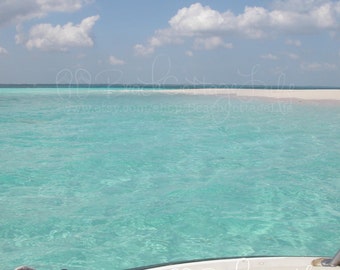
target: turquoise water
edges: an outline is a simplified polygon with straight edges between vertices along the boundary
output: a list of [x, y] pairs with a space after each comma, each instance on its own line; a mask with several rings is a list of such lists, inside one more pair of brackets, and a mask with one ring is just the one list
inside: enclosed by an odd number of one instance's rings
[[332, 255], [338, 250], [340, 241], [340, 165], [340, 103], [284, 101], [217, 96], [159, 94], [151, 91], [127, 92], [99, 90], [63, 89], [8, 89], [0, 91], [0, 254], [1, 269], [13, 269], [21, 264], [31, 265], [38, 269], [119, 269], [171, 261], [216, 257], [263, 255]]

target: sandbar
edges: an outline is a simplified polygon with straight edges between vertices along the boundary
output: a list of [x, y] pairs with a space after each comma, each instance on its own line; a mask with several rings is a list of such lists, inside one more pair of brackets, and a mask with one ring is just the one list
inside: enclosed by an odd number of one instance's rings
[[290, 99], [313, 100], [319, 100], [340, 101], [340, 89], [305, 89], [301, 90], [279, 89], [248, 89], [216, 88], [203, 88], [201, 89], [183, 89], [161, 90], [152, 90], [160, 93], [179, 94], [207, 95], [234, 95], [240, 97], [257, 97], [277, 99]]

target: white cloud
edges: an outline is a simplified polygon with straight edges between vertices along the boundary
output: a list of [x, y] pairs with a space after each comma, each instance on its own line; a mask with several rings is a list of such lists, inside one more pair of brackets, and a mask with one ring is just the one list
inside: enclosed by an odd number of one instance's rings
[[[340, 1], [320, 0], [290, 0], [286, 1], [276, 1], [272, 9], [268, 9], [261, 7], [246, 7], [242, 14], [235, 14], [229, 10], [222, 12], [213, 9], [208, 6], [204, 6], [199, 3], [178, 10], [177, 14], [169, 20], [169, 28], [156, 30], [153, 37], [150, 38], [146, 44], [139, 44], [134, 47], [137, 54], [149, 54], [154, 52], [156, 48], [168, 44], [178, 43], [186, 39], [194, 38], [196, 41], [200, 39], [219, 38], [221, 39], [231, 35], [237, 35], [245, 38], [256, 39], [264, 38], [270, 36], [274, 37], [281, 34], [311, 34], [326, 30], [330, 32], [340, 32]], [[299, 46], [300, 42], [291, 40], [290, 45]], [[210, 49], [210, 45], [205, 48]]]
[[21, 23], [27, 20], [35, 18], [40, 18], [45, 16], [51, 12], [72, 12], [76, 11], [80, 9], [86, 4], [92, 2], [92, 0], [24, 0], [26, 1], [18, 0], [14, 0], [8, 1], [0, 1], [0, 27], [9, 23]]
[[268, 54], [262, 55], [261, 58], [269, 60], [276, 60], [279, 58], [277, 56], [270, 53]]
[[3, 54], [8, 54], [8, 51], [4, 48], [0, 46], [0, 55]]
[[126, 63], [122, 60], [120, 59], [119, 59], [114, 56], [110, 56], [109, 59], [110, 64], [113, 65], [122, 65]]
[[286, 39], [286, 44], [292, 46], [300, 47], [301, 45], [301, 41], [299, 40], [288, 39], [287, 41]]
[[330, 1], [326, 0], [275, 0], [273, 3], [273, 9], [283, 10], [284, 11], [288, 11], [295, 10], [300, 13], [304, 13], [309, 11], [317, 6], [319, 6]]
[[290, 59], [295, 60], [299, 59], [299, 55], [292, 53], [286, 53], [286, 54]]
[[89, 47], [93, 46], [94, 42], [90, 36], [90, 33], [95, 23], [99, 19], [99, 15], [95, 16], [92, 16], [84, 19], [80, 24], [76, 25], [72, 23], [68, 23], [62, 26], [60, 25], [53, 26], [50, 24], [39, 24], [34, 26], [30, 29], [28, 38], [25, 42], [22, 37], [17, 37], [17, 41], [24, 42], [26, 47], [29, 49], [33, 49], [33, 48], [50, 51], [66, 51], [72, 47]]
[[161, 29], [156, 31], [154, 36], [149, 39], [147, 45], [139, 44], [134, 45], [135, 53], [138, 55], [145, 55], [152, 54], [155, 50], [156, 48], [164, 45], [165, 44], [178, 44], [182, 42], [182, 38], [176, 34], [176, 33], [173, 29], [169, 28], [170, 29]]
[[192, 56], [194, 55], [192, 51], [188, 50], [188, 52], [187, 50], [185, 54], [190, 57], [194, 57]]
[[146, 55], [151, 54], [154, 52], [155, 48], [152, 46], [145, 46], [141, 44], [136, 44], [134, 47], [135, 53], [138, 55]]
[[80, 9], [86, 4], [87, 4], [93, 1], [87, 0], [36, 0], [37, 3], [40, 7], [43, 12], [72, 12], [76, 11]]
[[234, 46], [230, 43], [224, 43], [223, 39], [222, 38], [217, 36], [212, 36], [214, 37], [204, 38], [196, 38], [194, 42], [194, 48], [197, 49], [203, 49], [210, 50], [214, 49], [218, 47], [222, 47], [231, 49]]
[[328, 63], [321, 63], [316, 62], [312, 63], [302, 63], [300, 66], [301, 69], [305, 71], [330, 71], [338, 69], [336, 68], [338, 67], [334, 64]]
[[199, 3], [195, 3], [197, 4], [193, 4], [188, 8], [183, 8], [179, 10], [175, 16], [170, 19], [169, 23], [172, 29], [183, 34], [191, 35], [195, 32], [199, 31], [201, 32], [214, 30], [219, 29], [222, 25], [224, 21], [223, 15], [217, 11], [213, 10], [208, 6], [203, 6]]
[[242, 35], [248, 38], [256, 39], [265, 37], [267, 35], [266, 32], [270, 19], [269, 11], [261, 7], [246, 7], [243, 14], [236, 16], [233, 14], [231, 14], [229, 20], [234, 21], [234, 26], [229, 33], [237, 33]]

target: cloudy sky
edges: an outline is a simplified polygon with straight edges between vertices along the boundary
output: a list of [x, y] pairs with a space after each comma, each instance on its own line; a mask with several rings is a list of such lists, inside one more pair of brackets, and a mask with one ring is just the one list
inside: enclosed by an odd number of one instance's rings
[[254, 84], [304, 86], [340, 86], [340, 1], [322, 0], [249, 0], [227, 1], [215, 0], [203, 1], [175, 0], [168, 1], [156, 0], [124, 0], [120, 1], [98, 0], [0, 0], [0, 83], [87, 83], [130, 84], [134, 83], [161, 84]]

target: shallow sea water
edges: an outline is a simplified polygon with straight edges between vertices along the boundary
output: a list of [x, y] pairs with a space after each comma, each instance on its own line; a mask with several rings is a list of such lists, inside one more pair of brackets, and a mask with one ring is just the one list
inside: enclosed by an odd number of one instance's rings
[[340, 108], [339, 104], [320, 102], [242, 98], [231, 96], [176, 95], [155, 93], [151, 91], [125, 92], [116, 91], [68, 89], [60, 91], [53, 89], [16, 91], [12, 89], [0, 92], [0, 269], [12, 269], [23, 264], [30, 265], [38, 269], [120, 269], [171, 261], [230, 256], [279, 255], [311, 256], [316, 255], [333, 255], [340, 246], [340, 211]]

